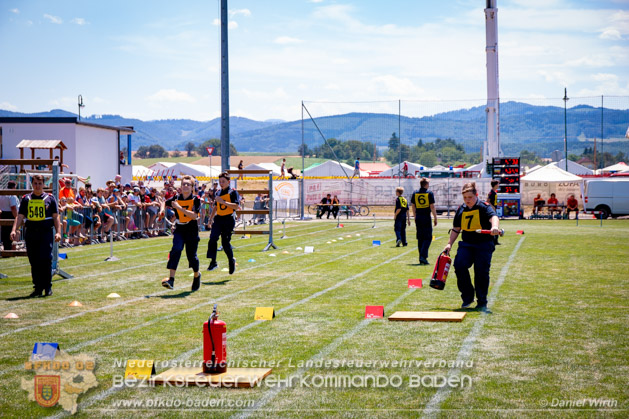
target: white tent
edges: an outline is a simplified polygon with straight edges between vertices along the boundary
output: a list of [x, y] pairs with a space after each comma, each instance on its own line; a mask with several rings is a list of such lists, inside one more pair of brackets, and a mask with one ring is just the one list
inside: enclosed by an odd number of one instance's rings
[[571, 182], [580, 181], [581, 177], [568, 172], [552, 164], [550, 164], [543, 167], [532, 172], [521, 178], [521, 180], [525, 181], [534, 182]]
[[159, 171], [163, 171], [168, 169], [177, 164], [178, 163], [172, 162], [157, 162], [148, 167], [156, 172]]
[[[323, 163], [305, 170], [303, 175], [306, 177], [347, 177], [347, 176], [351, 178], [354, 172], [354, 168], [344, 163], [339, 163], [335, 161], [329, 160]], [[361, 177], [365, 177], [369, 176], [367, 172], [361, 170]]]
[[[221, 168], [217, 166], [211, 166], [198, 165], [186, 163], [178, 163], [167, 169], [170, 175], [175, 175], [179, 177], [183, 175], [188, 175], [193, 176], [197, 178], [206, 178], [212, 177], [217, 178], [221, 172]], [[199, 179], [204, 180], [206, 179]]]
[[600, 169], [601, 174], [602, 173], [610, 173], [628, 171], [629, 167], [626, 163], [622, 162], [619, 162], [619, 163]]
[[[402, 170], [404, 163], [401, 163], [381, 172], [376, 176], [383, 177], [397, 177]], [[410, 175], [414, 175], [417, 173], [418, 177], [420, 171], [425, 171], [426, 169], [425, 167], [415, 163], [407, 162], [408, 166], [408, 172]]]
[[135, 179], [136, 178], [147, 176], [151, 176], [154, 174], [154, 170], [151, 169], [141, 165], [133, 165], [132, 168], [132, 175]]
[[[281, 172], [281, 167], [273, 163], [254, 163], [245, 167], [244, 170], [265, 170], [272, 171], [274, 176], [280, 176]], [[263, 174], [251, 174], [246, 177], [263, 177], [269, 175]]]
[[[570, 160], [568, 160], [568, 169], [567, 171], [573, 174], [578, 175], [592, 175], [594, 171], [580, 164]], [[560, 168], [565, 170], [565, 158], [557, 162], [550, 163], [550, 165], [554, 165]]]
[[537, 170], [543, 167], [544, 166], [538, 165], [536, 165], [530, 168], [527, 168], [525, 167], [524, 173], [527, 175], [532, 173]]

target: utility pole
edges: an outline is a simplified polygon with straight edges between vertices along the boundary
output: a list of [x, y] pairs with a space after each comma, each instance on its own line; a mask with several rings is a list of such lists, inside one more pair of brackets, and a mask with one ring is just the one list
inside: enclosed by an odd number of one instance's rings
[[228, 77], [229, 73], [228, 68], [228, 0], [221, 0], [221, 167], [223, 172], [229, 169], [230, 153], [229, 122], [229, 82]]
[[564, 105], [564, 142], [565, 166], [565, 170], [568, 171], [568, 155], [567, 148], [568, 150], [567, 143], [567, 102], [569, 99], [567, 96], [567, 88], [565, 88], [564, 91], [564, 99], [563, 97]]

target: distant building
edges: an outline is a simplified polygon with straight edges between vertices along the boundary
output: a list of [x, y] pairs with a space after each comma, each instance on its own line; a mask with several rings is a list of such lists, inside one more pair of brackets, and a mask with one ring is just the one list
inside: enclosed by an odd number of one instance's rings
[[577, 163], [588, 168], [592, 170], [595, 170], [596, 168], [594, 163], [591, 159], [587, 157], [584, 157], [577, 161]]
[[[23, 140], [60, 140], [68, 149], [64, 151], [63, 163], [70, 167], [64, 169], [64, 173], [72, 173], [85, 177], [91, 177], [92, 184], [96, 187], [104, 186], [107, 180], [114, 178], [116, 174], [122, 174], [124, 180], [131, 178], [131, 167], [126, 155], [122, 164], [120, 157], [121, 139], [127, 150], [131, 150], [131, 135], [135, 132], [132, 127], [115, 127], [78, 121], [76, 117], [0, 117], [0, 159], [20, 159], [20, 151], [16, 146]], [[44, 159], [50, 159], [49, 150], [36, 150], [35, 156]], [[23, 158], [32, 158], [29, 154]], [[59, 155], [53, 152], [54, 157]]]
[[560, 161], [563, 157], [562, 152], [558, 150], [553, 150], [555, 151], [551, 152], [551, 160], [552, 162], [556, 162]]

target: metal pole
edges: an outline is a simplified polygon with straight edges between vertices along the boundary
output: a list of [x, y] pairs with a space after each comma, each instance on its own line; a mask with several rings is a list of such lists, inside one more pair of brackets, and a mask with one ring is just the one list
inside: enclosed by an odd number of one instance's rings
[[567, 143], [567, 102], [569, 99], [567, 96], [567, 88], [565, 88], [564, 99], [563, 97], [564, 103], [564, 140], [565, 162], [565, 170], [568, 171], [568, 153], [567, 148], [568, 150]]
[[[73, 276], [67, 273], [59, 268], [59, 243], [55, 241], [53, 242], [52, 263], [51, 268], [53, 276], [58, 275], [65, 279], [73, 278]], [[58, 203], [59, 195], [59, 162], [55, 161], [52, 167], [52, 191], [53, 195]]]
[[304, 195], [305, 178], [304, 180], [305, 161], [305, 157], [304, 124], [304, 105], [302, 100], [301, 105], [301, 123], [302, 145], [302, 167], [300, 183], [300, 197], [301, 201], [300, 210], [300, 219], [304, 220], [304, 208], [305, 204]]
[[398, 129], [399, 151], [399, 156], [398, 177], [398, 186], [402, 185], [401, 184], [401, 177], [400, 172], [402, 159], [401, 138], [401, 100], [398, 100]]
[[273, 174], [271, 170], [269, 173], [269, 241], [267, 245], [262, 251], [266, 251], [273, 247], [274, 249], [278, 249], [273, 242], [273, 183], [272, 185], [273, 179]]
[[374, 223], [372, 227], [374, 230], [376, 227], [376, 216], [377, 215], [373, 214], [373, 219]]
[[229, 168], [229, 147], [230, 143], [229, 136], [229, 102], [228, 59], [228, 0], [221, 0], [221, 163], [222, 171], [227, 171]]
[[285, 221], [287, 220], [283, 219], [282, 221], [283, 229], [283, 236], [282, 234], [281, 239], [289, 238], [288, 237], [287, 235], [286, 237], [286, 232]]
[[[603, 146], [604, 126], [604, 97], [602, 94], [601, 99], [601, 146], [600, 154], [604, 159], [603, 150]], [[604, 161], [601, 167], [605, 167]], [[596, 170], [599, 167], [595, 167]]]
[[111, 228], [109, 232], [110, 252], [110, 256], [104, 260], [109, 262], [112, 261], [117, 261], [119, 260], [117, 257], [113, 256], [113, 233]]

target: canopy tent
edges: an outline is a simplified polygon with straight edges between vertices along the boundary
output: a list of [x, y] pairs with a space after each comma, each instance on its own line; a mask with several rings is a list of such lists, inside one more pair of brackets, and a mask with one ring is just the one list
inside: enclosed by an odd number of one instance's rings
[[[351, 178], [354, 172], [354, 168], [344, 163], [329, 160], [314, 167], [304, 170], [304, 177], [349, 177]], [[360, 170], [360, 177], [368, 177], [368, 172]]]
[[619, 163], [603, 168], [598, 171], [601, 173], [614, 173], [626, 171], [629, 169], [629, 167], [626, 163], [622, 162], [619, 162]]
[[186, 163], [177, 163], [165, 171], [170, 175], [174, 175], [178, 177], [186, 175], [194, 176], [198, 180], [209, 180], [209, 178], [217, 178], [221, 172], [221, 168], [217, 166], [211, 166], [198, 165]]
[[525, 167], [524, 174], [526, 175], [530, 174], [539, 169], [543, 167], [545, 167], [540, 165], [535, 165], [535, 166], [528, 168], [529, 167]]
[[149, 168], [155, 171], [163, 171], [169, 169], [173, 166], [177, 164], [178, 163], [172, 162], [158, 162], [149, 166]]
[[377, 176], [382, 172], [386, 170], [390, 169], [390, 166], [385, 163], [381, 162], [374, 162], [376, 163], [368, 162], [361, 162], [360, 167], [361, 165], [361, 170], [367, 171], [370, 175], [371, 176]]
[[134, 179], [141, 179], [139, 178], [145, 177], [152, 176], [155, 172], [151, 169], [141, 165], [133, 165], [132, 168], [132, 175]]
[[[402, 163], [394, 166], [388, 169], [381, 172], [376, 176], [383, 177], [398, 177], [404, 165], [403, 161]], [[420, 171], [424, 171], [428, 169], [420, 164], [410, 162], [406, 162], [408, 166], [408, 174], [413, 176], [418, 175]]]
[[571, 182], [580, 181], [583, 179], [578, 176], [568, 172], [552, 164], [550, 164], [532, 172], [521, 178], [521, 180], [525, 181], [536, 182]]
[[[580, 164], [570, 160], [568, 160], [568, 169], [567, 171], [575, 175], [591, 175], [595, 173], [590, 169]], [[562, 169], [566, 168], [566, 161], [567, 160], [563, 159], [557, 162], [550, 163], [550, 165], [554, 165]]]
[[[245, 167], [244, 170], [268, 170], [272, 172], [274, 176], [281, 176], [281, 167], [273, 163], [254, 163]], [[263, 177], [269, 175], [261, 174], [250, 174], [246, 177]]]

